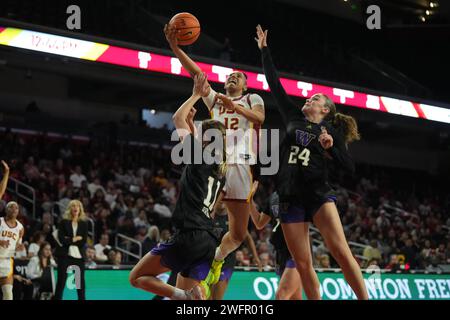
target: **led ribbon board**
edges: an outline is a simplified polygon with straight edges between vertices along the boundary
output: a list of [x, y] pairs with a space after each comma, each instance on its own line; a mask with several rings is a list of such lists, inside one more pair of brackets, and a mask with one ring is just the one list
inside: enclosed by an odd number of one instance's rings
[[[142, 51], [135, 50], [99, 43], [27, 30], [7, 27], [0, 27], [0, 44], [8, 46], [93, 61], [112, 64], [135, 69], [141, 69], [175, 75], [189, 77], [188, 73], [181, 65], [178, 59], [168, 56]], [[450, 109], [389, 97], [373, 95], [345, 89], [332, 87], [286, 78], [281, 78], [282, 84], [288, 94], [294, 96], [306, 98], [316, 93], [323, 93], [329, 96], [335, 103], [367, 109], [376, 110], [393, 114], [426, 119], [450, 124]], [[270, 91], [267, 83], [264, 74], [229, 68], [223, 66], [204, 63], [198, 63], [199, 67], [208, 75], [208, 81], [224, 83], [227, 75], [235, 71], [244, 71], [248, 77], [247, 83], [249, 88], [259, 90]]]

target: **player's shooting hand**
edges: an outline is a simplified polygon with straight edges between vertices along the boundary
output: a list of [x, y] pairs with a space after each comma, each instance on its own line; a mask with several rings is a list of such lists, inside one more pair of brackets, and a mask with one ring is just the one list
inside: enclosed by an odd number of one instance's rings
[[210, 86], [204, 73], [197, 73], [194, 77], [194, 82], [193, 95], [196, 96], [200, 97], [200, 96], [204, 97], [208, 95]]
[[177, 32], [176, 28], [168, 24], [165, 24], [164, 28], [164, 32], [166, 39], [171, 47], [177, 47], [178, 45], [178, 41], [176, 36]]
[[319, 141], [322, 147], [326, 150], [332, 147], [333, 145], [333, 139], [331, 135], [329, 135], [325, 127], [321, 127], [321, 134], [319, 137]]
[[8, 165], [5, 161], [2, 160], [1, 162], [4, 168], [4, 173], [9, 173], [10, 169]]
[[255, 37], [255, 41], [257, 42], [259, 50], [260, 49], [264, 48], [262, 47], [267, 47], [267, 42], [268, 30], [263, 31], [262, 27], [258, 24], [256, 28], [256, 31], [257, 37]]
[[217, 94], [217, 102], [222, 105], [228, 110], [235, 111], [236, 109], [236, 107], [231, 99], [226, 96], [222, 94]]

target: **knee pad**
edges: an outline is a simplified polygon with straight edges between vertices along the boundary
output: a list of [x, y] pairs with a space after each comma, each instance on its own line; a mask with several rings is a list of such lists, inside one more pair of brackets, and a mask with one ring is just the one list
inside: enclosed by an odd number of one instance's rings
[[2, 288], [3, 300], [13, 300], [13, 285], [9, 284], [5, 285], [3, 285]]

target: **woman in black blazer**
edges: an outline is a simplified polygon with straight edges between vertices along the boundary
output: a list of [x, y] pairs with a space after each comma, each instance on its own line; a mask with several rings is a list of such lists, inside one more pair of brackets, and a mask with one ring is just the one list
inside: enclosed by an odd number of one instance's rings
[[77, 288], [78, 298], [80, 300], [85, 300], [85, 278], [84, 274], [85, 270], [85, 252], [84, 248], [87, 238], [88, 228], [82, 203], [77, 200], [71, 200], [61, 222], [59, 223], [58, 232], [58, 240], [61, 245], [56, 248], [55, 253], [55, 257], [57, 257], [58, 271], [58, 277], [55, 295], [55, 300], [61, 300], [67, 278], [67, 268], [70, 266], [74, 266], [75, 270], [80, 269], [79, 278], [75, 272], [75, 285], [80, 284]]

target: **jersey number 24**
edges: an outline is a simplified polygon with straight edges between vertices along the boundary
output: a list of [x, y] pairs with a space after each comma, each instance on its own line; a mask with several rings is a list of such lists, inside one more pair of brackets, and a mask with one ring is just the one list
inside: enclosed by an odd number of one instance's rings
[[308, 166], [310, 158], [310, 150], [306, 148], [303, 149], [299, 155], [300, 148], [297, 146], [291, 146], [291, 151], [288, 162], [290, 164], [297, 164], [298, 160], [299, 160], [303, 161], [300, 163], [304, 166]]

